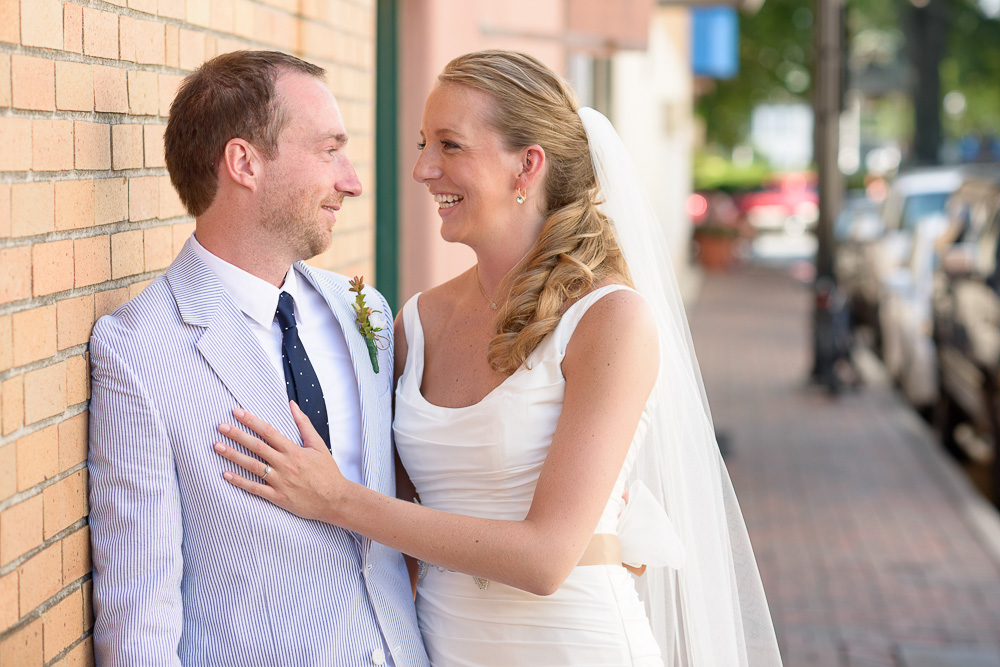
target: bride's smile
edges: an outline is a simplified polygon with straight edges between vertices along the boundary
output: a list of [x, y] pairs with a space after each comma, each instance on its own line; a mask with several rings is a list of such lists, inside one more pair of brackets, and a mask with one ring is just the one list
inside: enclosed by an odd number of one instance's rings
[[451, 208], [462, 201], [463, 197], [459, 195], [445, 194], [434, 194], [434, 199], [439, 205], [439, 209], [447, 209]]

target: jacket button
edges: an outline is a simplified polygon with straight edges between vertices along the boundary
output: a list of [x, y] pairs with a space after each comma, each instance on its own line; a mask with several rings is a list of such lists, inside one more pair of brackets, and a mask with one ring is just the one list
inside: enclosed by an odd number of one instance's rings
[[384, 652], [381, 648], [378, 648], [373, 651], [371, 655], [372, 663], [377, 666], [381, 666], [386, 664], [386, 660]]

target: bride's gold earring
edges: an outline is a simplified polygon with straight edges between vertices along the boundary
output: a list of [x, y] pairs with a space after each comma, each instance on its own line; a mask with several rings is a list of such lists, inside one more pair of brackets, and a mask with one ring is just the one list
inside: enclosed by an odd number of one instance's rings
[[526, 199], [526, 192], [522, 191], [522, 190], [519, 186], [516, 190], [516, 202], [519, 204], [523, 204]]

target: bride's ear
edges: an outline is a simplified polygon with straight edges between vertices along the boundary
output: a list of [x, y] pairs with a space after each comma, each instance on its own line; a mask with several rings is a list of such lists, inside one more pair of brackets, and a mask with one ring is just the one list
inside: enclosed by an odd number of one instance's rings
[[544, 150], [538, 145], [532, 145], [525, 148], [520, 151], [520, 171], [517, 177], [517, 187], [527, 191], [531, 189], [533, 185], [541, 184], [541, 177], [544, 173], [547, 165], [547, 158]]

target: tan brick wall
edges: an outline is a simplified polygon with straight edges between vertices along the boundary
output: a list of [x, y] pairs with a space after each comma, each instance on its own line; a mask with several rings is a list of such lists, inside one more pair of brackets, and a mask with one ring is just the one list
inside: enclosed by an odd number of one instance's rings
[[[94, 320], [133, 296], [168, 265], [193, 228], [168, 180], [162, 155], [163, 131], [171, 97], [184, 74], [215, 54], [242, 48], [275, 48], [291, 52], [328, 68], [330, 88], [338, 98], [351, 139], [350, 153], [366, 191], [374, 191], [374, 112], [375, 0], [0, 0], [0, 666], [93, 664], [86, 455], [89, 387], [87, 343]], [[374, 275], [374, 202], [368, 194], [347, 203], [332, 248], [313, 263], [350, 274]]]

